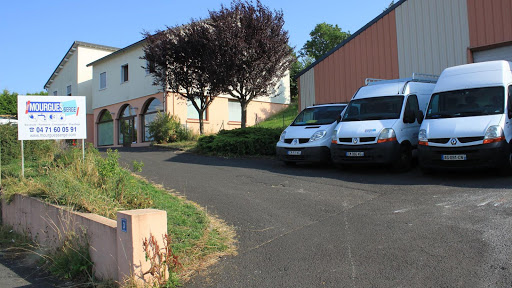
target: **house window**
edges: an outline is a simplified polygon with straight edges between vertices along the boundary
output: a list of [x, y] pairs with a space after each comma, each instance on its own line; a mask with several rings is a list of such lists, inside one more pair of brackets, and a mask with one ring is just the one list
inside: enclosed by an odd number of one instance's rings
[[143, 141], [148, 142], [148, 141], [152, 141], [153, 139], [149, 133], [148, 128], [149, 124], [154, 121], [156, 117], [158, 112], [163, 112], [163, 106], [160, 100], [159, 100], [155, 98], [151, 100], [151, 102], [146, 107], [144, 111], [143, 112], [142, 119], [143, 123], [142, 124], [144, 128], [144, 137]]
[[72, 96], [71, 87], [71, 85], [68, 85], [66, 89], [67, 92], [66, 93], [67, 96]]
[[129, 78], [128, 77], [128, 64], [126, 64], [121, 66], [121, 83], [127, 82]]
[[57, 96], [58, 94], [57, 90], [53, 91], [53, 96]]
[[105, 89], [107, 84], [106, 82], [107, 80], [106, 76], [106, 72], [102, 72], [104, 73], [100, 73], [100, 85], [99, 89], [102, 90], [100, 89]]
[[[199, 119], [199, 115], [197, 110], [196, 110], [194, 106], [190, 100], [187, 100], [187, 118], [190, 119]], [[203, 113], [203, 120], [207, 120], [207, 114], [205, 110]], [[195, 99], [197, 106], [198, 106], [202, 105], [199, 103], [201, 103], [199, 99]]]
[[98, 146], [104, 146], [113, 145], [114, 128], [113, 123], [114, 123], [111, 114], [108, 110], [103, 110], [97, 125], [98, 141]]
[[145, 68], [146, 75], [150, 75], [148, 74], [155, 72], [155, 66], [154, 62], [146, 60], [146, 70]]
[[229, 121], [232, 122], [241, 122], [241, 118], [242, 112], [240, 103], [236, 100], [228, 100], [228, 107]]

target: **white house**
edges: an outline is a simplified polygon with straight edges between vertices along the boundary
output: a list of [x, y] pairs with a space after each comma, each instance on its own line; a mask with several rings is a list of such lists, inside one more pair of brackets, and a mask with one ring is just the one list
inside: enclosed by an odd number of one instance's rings
[[[164, 91], [163, 87], [153, 86], [153, 78], [146, 65], [146, 61], [140, 58], [144, 55], [143, 46], [146, 41], [142, 40], [124, 48], [112, 51], [94, 59], [85, 65], [88, 69], [92, 69], [92, 76], [87, 88], [78, 92], [82, 95], [86, 95], [91, 99], [92, 123], [88, 122], [88, 138], [92, 138], [95, 146], [100, 147], [117, 147], [125, 145], [138, 146], [148, 146], [151, 140], [147, 131], [147, 124], [152, 121], [159, 111], [177, 115], [184, 126], [197, 132], [199, 128], [199, 124], [197, 112], [192, 105], [179, 95]], [[222, 129], [232, 129], [240, 127], [241, 109], [238, 101], [227, 95], [221, 95], [215, 99], [206, 111], [204, 126], [206, 133], [215, 133]], [[254, 125], [287, 106], [290, 102], [289, 76], [287, 75], [281, 80], [274, 97], [261, 97], [252, 101], [248, 107], [247, 126]], [[57, 74], [53, 81], [65, 84], [68, 78], [74, 76], [62, 75], [75, 73], [79, 68], [69, 65], [74, 68]], [[46, 89], [52, 94], [53, 85]], [[93, 126], [93, 131], [89, 130]]]
[[93, 143], [94, 119], [92, 105], [92, 79], [93, 75], [92, 67], [88, 67], [87, 64], [95, 60], [105, 56], [119, 49], [119, 48], [112, 47], [77, 41], [75, 41], [71, 46], [50, 77], [44, 86], [49, 95], [62, 96], [86, 96], [87, 118], [87, 142]]

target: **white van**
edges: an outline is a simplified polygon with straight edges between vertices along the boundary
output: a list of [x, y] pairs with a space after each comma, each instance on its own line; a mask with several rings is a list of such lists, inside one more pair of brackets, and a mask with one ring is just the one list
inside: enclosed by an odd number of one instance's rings
[[392, 164], [396, 169], [405, 170], [411, 168], [413, 151], [417, 147], [418, 133], [423, 117], [423, 112], [427, 105], [438, 76], [414, 73], [412, 78], [389, 80], [367, 79], [366, 84], [357, 91], [348, 105], [341, 121], [338, 125], [332, 139], [331, 151], [332, 161], [339, 166], [350, 164], [361, 164], [365, 163], [380, 164]]
[[330, 161], [330, 145], [332, 134], [347, 104], [325, 104], [323, 105], [311, 106], [304, 109], [295, 119], [282, 133], [279, 141], [276, 145], [276, 154], [278, 159], [283, 161], [288, 165], [293, 165], [298, 162], [317, 162]]
[[434, 89], [419, 135], [419, 160], [420, 166], [426, 173], [436, 167], [460, 168], [483, 167], [501, 167], [508, 171], [511, 161], [512, 119], [512, 62], [504, 61], [491, 61], [464, 65], [447, 68], [442, 73]]

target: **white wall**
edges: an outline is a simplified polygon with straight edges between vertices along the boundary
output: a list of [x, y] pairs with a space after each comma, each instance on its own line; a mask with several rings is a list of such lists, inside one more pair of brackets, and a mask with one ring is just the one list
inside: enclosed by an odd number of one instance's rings
[[72, 86], [71, 90], [72, 94], [78, 96], [77, 77], [77, 69], [78, 61], [77, 50], [74, 50], [73, 54], [67, 60], [62, 63], [63, 67], [58, 73], [54, 80], [48, 87], [48, 94], [53, 96], [53, 92], [57, 90], [57, 95], [60, 96], [66, 95], [66, 89], [68, 85]]
[[[143, 57], [142, 43], [141, 43], [111, 56], [106, 59], [94, 64], [93, 71], [92, 91], [93, 99], [92, 105], [94, 109], [114, 104], [157, 93], [162, 91], [161, 87], [152, 85], [153, 81], [151, 74], [147, 75], [144, 68], [146, 61], [138, 58]], [[121, 66], [128, 63], [129, 74], [129, 78], [127, 82], [121, 83]], [[99, 90], [99, 83], [100, 73], [106, 72], [107, 84], [105, 89]]]
[[411, 77], [413, 72], [425, 73], [438, 75], [446, 68], [467, 63], [467, 49], [469, 45], [469, 30], [466, 0], [409, 0], [396, 8], [396, 22], [399, 65], [399, 77]]
[[300, 110], [303, 110], [304, 108], [312, 105], [315, 104], [315, 85], [314, 68], [309, 69], [307, 72], [300, 76], [299, 80], [300, 86], [300, 90], [299, 92], [301, 105]]
[[73, 95], [80, 96], [86, 96], [86, 100], [87, 114], [93, 114], [92, 99], [92, 86], [93, 70], [91, 66], [87, 68], [87, 64], [88, 64], [109, 54], [113, 52], [109, 51], [99, 50], [92, 48], [79, 46], [77, 49], [78, 50], [77, 69], [77, 86], [76, 92], [73, 92]]

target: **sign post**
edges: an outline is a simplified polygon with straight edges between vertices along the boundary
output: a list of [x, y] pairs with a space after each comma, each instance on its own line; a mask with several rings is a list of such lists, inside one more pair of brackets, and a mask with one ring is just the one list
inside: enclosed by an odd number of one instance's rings
[[[86, 124], [86, 100], [85, 96], [44, 96], [32, 95], [28, 96], [22, 95], [18, 95], [18, 140], [21, 140], [22, 158], [22, 178], [24, 174], [23, 140], [52, 140], [75, 139], [82, 139], [82, 144], [87, 135]], [[85, 152], [83, 149], [83, 157], [85, 157]]]

